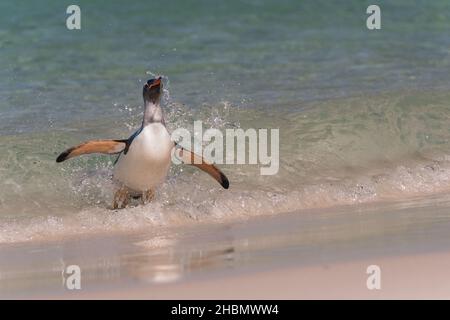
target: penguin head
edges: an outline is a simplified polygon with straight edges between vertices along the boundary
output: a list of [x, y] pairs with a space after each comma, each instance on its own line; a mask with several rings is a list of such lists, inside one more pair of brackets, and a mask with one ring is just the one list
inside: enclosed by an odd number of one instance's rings
[[163, 86], [161, 79], [163, 78], [159, 77], [158, 78], [154, 78], [147, 81], [143, 87], [143, 97], [145, 102], [150, 102], [155, 103], [159, 102]]

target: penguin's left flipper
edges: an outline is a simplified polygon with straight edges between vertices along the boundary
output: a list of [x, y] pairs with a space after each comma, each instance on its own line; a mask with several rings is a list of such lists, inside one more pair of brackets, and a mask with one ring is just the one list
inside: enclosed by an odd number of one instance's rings
[[207, 173], [220, 183], [224, 189], [229, 189], [229, 181], [225, 174], [219, 170], [216, 166], [206, 161], [203, 157], [196, 154], [178, 145], [176, 146], [174, 151], [176, 156], [185, 164], [193, 165], [198, 168]]
[[97, 153], [110, 154], [116, 154], [122, 152], [126, 148], [127, 144], [127, 140], [92, 140], [83, 143], [74, 147], [69, 148], [63, 152], [57, 157], [56, 162], [61, 162], [74, 157], [85, 154]]

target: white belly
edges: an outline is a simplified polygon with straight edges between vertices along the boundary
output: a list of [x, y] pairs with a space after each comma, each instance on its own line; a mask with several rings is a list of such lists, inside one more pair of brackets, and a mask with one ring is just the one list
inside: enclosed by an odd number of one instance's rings
[[134, 139], [129, 148], [127, 154], [122, 153], [117, 162], [114, 169], [114, 178], [118, 180], [131, 189], [139, 192], [148, 190], [156, 187], [162, 183], [165, 179], [171, 162], [171, 150], [173, 146], [170, 136], [165, 127], [160, 123], [153, 123], [146, 126], [138, 136]]

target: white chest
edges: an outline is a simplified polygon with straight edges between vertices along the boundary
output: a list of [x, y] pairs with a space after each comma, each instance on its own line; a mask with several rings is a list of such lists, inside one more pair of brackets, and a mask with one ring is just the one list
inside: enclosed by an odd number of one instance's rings
[[171, 150], [173, 146], [170, 136], [165, 127], [160, 123], [153, 123], [146, 126], [136, 138], [134, 139], [129, 148], [127, 154], [121, 154], [117, 163], [114, 169], [114, 177], [133, 190], [138, 191], [145, 191], [155, 187], [163, 182], [167, 174], [171, 161]]

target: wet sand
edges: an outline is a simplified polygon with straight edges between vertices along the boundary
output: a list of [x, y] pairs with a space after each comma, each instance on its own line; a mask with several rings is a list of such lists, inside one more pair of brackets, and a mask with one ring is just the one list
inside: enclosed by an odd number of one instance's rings
[[[195, 226], [154, 229], [134, 234], [99, 234], [45, 241], [0, 245], [0, 298], [40, 298], [161, 299], [212, 299], [216, 298], [245, 299], [375, 298], [450, 298], [450, 282], [447, 275], [450, 265], [450, 201], [446, 194], [432, 197], [412, 199], [408, 201], [359, 205], [329, 209], [288, 213], [219, 224], [202, 224]], [[81, 290], [66, 289], [64, 269], [71, 264], [81, 267]], [[369, 265], [378, 265], [381, 269], [381, 290], [368, 290], [366, 286], [367, 276], [366, 270]]]
[[[235, 274], [229, 273], [222, 275], [200, 279], [193, 279], [173, 284], [135, 288], [127, 291], [117, 290], [83, 293], [64, 296], [70, 299], [94, 299], [98, 298], [111, 299], [251, 299], [379, 299], [450, 299], [450, 282], [447, 277], [450, 269], [450, 252], [440, 252], [438, 253], [409, 255], [396, 257], [381, 257], [313, 266], [301, 267], [277, 268], [268, 271], [246, 272]], [[380, 266], [382, 273], [380, 290], [369, 290], [366, 285], [367, 277], [366, 268], [375, 262]]]

